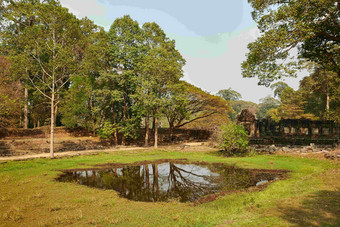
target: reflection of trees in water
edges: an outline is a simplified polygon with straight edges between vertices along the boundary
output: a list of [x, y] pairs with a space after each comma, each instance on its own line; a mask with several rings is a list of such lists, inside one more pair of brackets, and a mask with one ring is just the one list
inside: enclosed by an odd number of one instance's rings
[[[231, 190], [244, 188], [255, 185], [258, 180], [254, 173], [250, 170], [237, 168], [232, 166], [214, 165], [209, 166], [209, 171], [207, 171], [207, 166], [203, 167], [196, 165], [190, 165], [192, 169], [188, 171], [188, 166], [170, 163], [160, 165], [158, 164], [148, 164], [137, 166], [127, 166], [103, 170], [97, 170], [79, 171], [68, 173], [63, 177], [62, 181], [76, 181], [87, 186], [117, 190], [122, 196], [131, 200], [142, 201], [167, 201], [168, 199], [179, 198], [180, 202], [193, 201], [205, 195], [217, 192], [223, 189]], [[200, 171], [204, 168], [205, 175]]]
[[215, 177], [204, 175], [200, 175], [184, 169], [179, 167], [172, 163], [170, 163], [169, 180], [169, 186], [168, 193], [174, 198], [181, 197], [181, 201], [193, 201], [202, 196], [207, 194], [216, 192], [220, 188], [216, 184], [217, 182]]

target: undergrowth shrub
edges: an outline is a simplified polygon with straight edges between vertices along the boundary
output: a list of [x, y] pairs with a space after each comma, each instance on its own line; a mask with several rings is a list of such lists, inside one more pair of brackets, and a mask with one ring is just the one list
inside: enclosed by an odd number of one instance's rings
[[232, 123], [229, 124], [221, 126], [218, 135], [218, 145], [224, 155], [230, 156], [233, 155], [245, 155], [248, 151], [248, 137], [247, 133], [243, 127], [242, 125], [239, 125]]

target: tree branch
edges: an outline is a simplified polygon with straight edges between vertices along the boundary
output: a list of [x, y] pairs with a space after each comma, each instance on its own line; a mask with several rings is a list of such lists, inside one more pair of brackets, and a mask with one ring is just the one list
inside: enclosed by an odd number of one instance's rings
[[31, 82], [34, 87], [44, 96], [51, 100], [52, 98], [47, 95], [37, 87], [34, 83], [34, 81], [29, 77], [31, 76], [27, 76], [28, 78]]
[[197, 117], [189, 121], [183, 123], [179, 125], [178, 124], [173, 128], [178, 128], [183, 127], [183, 126], [199, 119], [202, 119], [210, 116], [217, 113], [218, 112], [213, 111], [215, 112], [212, 112], [208, 114], [202, 115], [204, 116]]

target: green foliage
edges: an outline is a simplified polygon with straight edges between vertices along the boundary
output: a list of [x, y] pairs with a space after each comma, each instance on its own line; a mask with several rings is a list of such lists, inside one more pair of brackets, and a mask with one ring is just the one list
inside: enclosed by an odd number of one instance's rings
[[259, 119], [264, 118], [268, 116], [268, 114], [267, 114], [269, 110], [277, 108], [280, 104], [280, 102], [276, 99], [272, 97], [268, 96], [260, 100], [260, 104], [259, 102], [258, 107], [259, 109], [257, 118]]
[[[247, 60], [242, 63], [242, 73], [244, 77], [259, 77], [259, 84], [268, 86], [271, 82], [284, 76], [295, 76], [297, 70], [304, 66], [306, 61], [315, 62], [322, 66], [323, 68], [336, 73], [340, 76], [340, 69], [339, 64], [340, 60], [339, 47], [340, 42], [339, 35], [340, 2], [332, 0], [300, 0], [278, 1], [248, 0], [255, 11], [251, 14], [258, 25], [261, 35], [256, 41], [248, 45], [249, 52], [247, 55]], [[296, 57], [296, 51], [291, 51], [295, 48], [298, 52]]]
[[323, 70], [317, 67], [311, 75], [304, 78], [300, 81], [300, 85], [297, 91], [289, 87], [287, 87], [282, 91], [280, 96], [281, 100], [281, 104], [278, 108], [269, 110], [268, 114], [273, 120], [278, 121], [283, 118], [288, 119], [297, 119], [302, 118], [315, 120], [317, 119], [326, 120], [324, 119], [333, 120], [339, 123], [339, 105], [340, 101], [339, 97], [340, 93], [340, 80], [336, 73]]
[[111, 139], [113, 136], [113, 134], [115, 130], [115, 128], [113, 124], [109, 122], [105, 122], [98, 132], [99, 137], [102, 139]]
[[178, 106], [177, 109], [170, 109], [166, 108], [165, 114], [168, 119], [170, 125], [172, 125], [176, 128], [187, 126], [198, 128], [211, 128], [218, 127], [222, 124], [229, 123], [228, 114], [231, 112], [230, 103], [222, 98], [218, 96], [212, 95], [195, 86], [188, 83], [184, 81], [182, 81], [183, 90], [179, 92], [173, 97], [177, 99], [174, 107]]
[[238, 155], [243, 154], [247, 151], [248, 141], [248, 136], [246, 131], [245, 130], [242, 125], [239, 125], [231, 123], [230, 124], [224, 125], [221, 126], [218, 139], [219, 147], [225, 155]]
[[8, 75], [10, 64], [9, 60], [6, 57], [0, 56], [0, 128], [7, 127], [18, 127], [19, 120], [21, 113], [22, 102], [21, 104], [22, 97], [22, 87], [19, 81], [15, 80]]
[[315, 120], [318, 118], [316, 116], [310, 113], [306, 113], [305, 111], [305, 107], [307, 103], [306, 99], [303, 97], [300, 91], [296, 91], [292, 88], [288, 87], [283, 90], [283, 91], [281, 95], [281, 104], [278, 108], [279, 118], [282, 119], [299, 119], [301, 118]]
[[233, 108], [233, 112], [230, 112], [229, 115], [231, 120], [234, 121], [236, 120], [236, 116], [244, 109], [250, 109], [248, 108], [254, 109], [258, 116], [259, 110], [258, 104], [255, 103], [250, 101], [239, 100], [237, 101], [231, 101], [231, 107]]
[[274, 89], [274, 97], [276, 97], [280, 99], [281, 95], [283, 91], [286, 87], [289, 87], [288, 84], [284, 83], [286, 82], [278, 81], [280, 82], [277, 82], [271, 85], [270, 87], [273, 91]]
[[321, 119], [325, 119], [336, 120], [340, 115], [337, 109], [340, 105], [340, 97], [339, 99], [340, 91], [340, 79], [336, 73], [331, 72], [316, 68], [310, 76], [306, 77], [300, 82], [299, 91], [304, 99], [306, 100], [306, 104], [305, 111], [313, 114]]
[[242, 98], [241, 94], [235, 91], [230, 88], [229, 88], [227, 89], [226, 89], [218, 91], [217, 95], [222, 97], [223, 98], [228, 101], [236, 101], [241, 99]]

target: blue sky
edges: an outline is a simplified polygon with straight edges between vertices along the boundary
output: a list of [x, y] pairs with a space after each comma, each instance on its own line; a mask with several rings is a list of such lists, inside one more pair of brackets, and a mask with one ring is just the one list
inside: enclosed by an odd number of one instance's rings
[[[80, 18], [87, 16], [98, 25], [102, 26], [107, 30], [116, 18], [129, 14], [133, 19], [138, 21], [141, 25], [146, 22], [155, 22], [159, 24], [170, 38], [176, 40], [176, 47], [187, 61], [184, 71], [184, 80], [188, 81], [201, 88], [213, 94], [217, 93], [221, 89], [231, 88], [241, 93], [244, 100], [256, 102], [268, 95], [272, 95], [272, 91], [268, 88], [261, 86], [257, 86], [258, 79], [242, 78], [240, 64], [244, 61], [248, 43], [254, 41], [259, 35], [255, 22], [251, 19], [251, 13], [252, 9], [249, 5], [246, 0], [174, 0], [170, 1], [156, 0], [61, 0], [62, 5], [70, 9], [70, 11]], [[294, 88], [298, 88], [298, 82], [301, 76], [297, 79], [289, 79], [285, 81]]]

